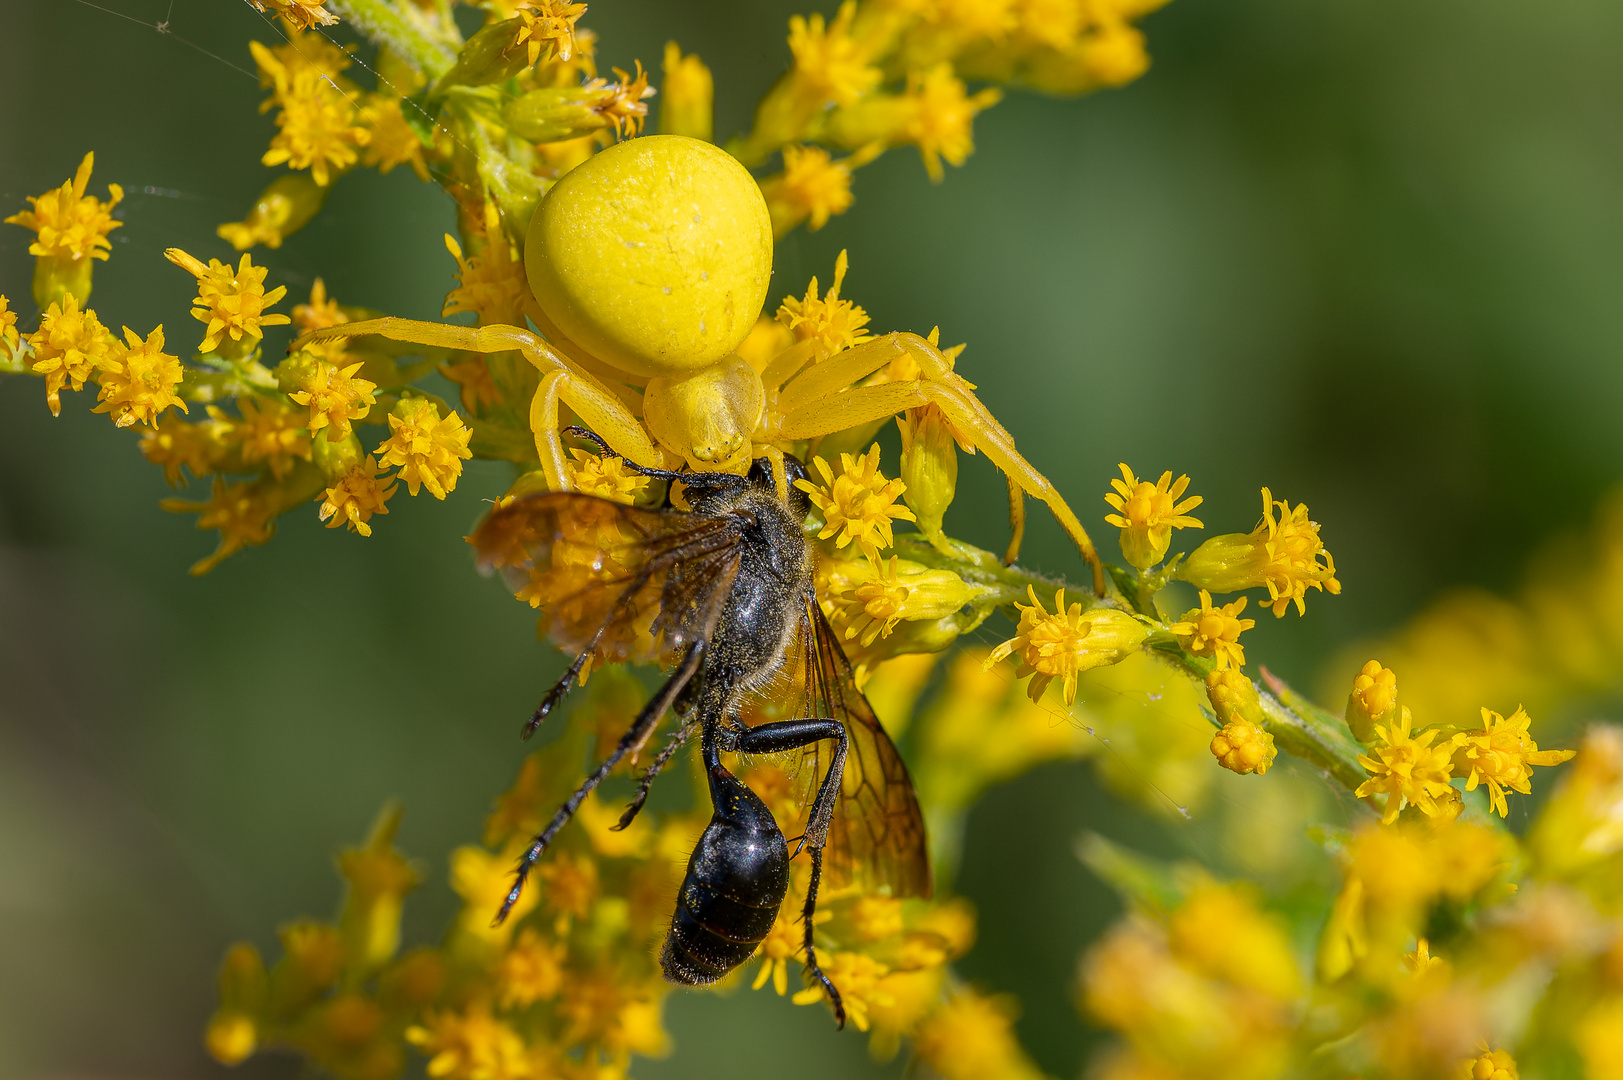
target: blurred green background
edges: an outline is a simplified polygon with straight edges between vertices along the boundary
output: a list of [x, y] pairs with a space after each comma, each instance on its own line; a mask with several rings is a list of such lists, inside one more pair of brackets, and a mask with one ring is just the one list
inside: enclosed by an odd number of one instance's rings
[[[1510, 585], [1538, 540], [1581, 521], [1623, 470], [1623, 126], [1623, 8], [1606, 0], [1440, 0], [1421, 6], [1389, 0], [1178, 0], [1144, 22], [1156, 66], [1133, 87], [1070, 102], [1014, 94], [976, 124], [977, 154], [933, 187], [912, 152], [897, 151], [859, 174], [852, 212], [780, 246], [774, 299], [851, 249], [847, 295], [868, 307], [877, 329], [929, 330], [970, 345], [958, 368], [1095, 529], [1115, 463], [1191, 472], [1210, 530], [1247, 530], [1257, 518], [1259, 485], [1313, 507], [1346, 590], [1248, 636], [1251, 656], [1306, 684], [1338, 646], [1392, 627], [1449, 584]], [[197, 581], [184, 572], [214, 541], [156, 506], [163, 479], [81, 394], [53, 421], [34, 379], [0, 381], [0, 1077], [220, 1076], [198, 1043], [221, 950], [239, 937], [269, 946], [277, 922], [335, 908], [334, 851], [358, 839], [386, 797], [406, 799], [402, 845], [430, 874], [407, 908], [408, 938], [436, 935], [452, 908], [444, 855], [469, 838], [522, 755], [514, 733], [558, 663], [534, 638], [530, 613], [474, 574], [460, 536], [507, 480], [500, 467], [475, 466], [449, 501], [398, 499], [371, 539], [321, 529], [313, 512], [285, 517], [276, 538]], [[97, 268], [94, 305], [108, 326], [166, 324], [172, 346], [193, 341], [190, 279], [161, 259], [167, 245], [224, 258], [214, 225], [238, 218], [273, 173], [257, 164], [270, 132], [245, 43], [272, 33], [247, 3], [204, 0], [0, 1], [0, 213], [61, 182], [95, 149], [94, 192], [125, 186], [111, 262]], [[971, 816], [959, 889], [981, 909], [982, 941], [958, 970], [985, 988], [1021, 995], [1023, 1040], [1048, 1073], [1075, 1077], [1092, 1037], [1070, 1004], [1077, 951], [1119, 909], [1071, 854], [1084, 826], [1153, 850], [1222, 857], [1200, 826], [1170, 826], [1104, 793], [1087, 765], [1053, 765], [992, 791]], [[449, 200], [402, 171], [346, 177], [315, 224], [260, 260], [300, 300], [317, 274], [344, 301], [435, 319], [453, 268], [438, 239], [453, 223]], [[586, 19], [602, 36], [601, 65], [653, 62], [673, 36], [716, 71], [719, 133], [735, 131], [787, 58], [784, 25], [796, 2], [600, 0]], [[677, 1055], [636, 1069], [645, 1078], [862, 1075], [864, 1039], [830, 1032], [825, 1013], [746, 991], [728, 999], [678, 992], [669, 1007]], [[951, 527], [967, 540], [1002, 545], [1002, 483], [982, 461], [966, 461]], [[0, 287], [31, 324], [25, 230], [0, 226]], [[1074, 576], [1077, 564], [1057, 528], [1034, 507], [1026, 561]], [[291, 1077], [296, 1061], [266, 1055], [238, 1074]]]

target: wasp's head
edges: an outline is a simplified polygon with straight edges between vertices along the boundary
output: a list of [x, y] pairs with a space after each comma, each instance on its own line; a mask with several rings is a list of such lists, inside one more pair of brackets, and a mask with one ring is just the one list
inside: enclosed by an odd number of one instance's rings
[[[785, 452], [782, 457], [788, 508], [798, 522], [803, 522], [812, 508], [808, 493], [796, 486], [796, 481], [809, 478], [803, 462], [794, 456]], [[777, 494], [777, 480], [771, 458], [761, 457], [754, 460], [748, 475], [749, 481]]]

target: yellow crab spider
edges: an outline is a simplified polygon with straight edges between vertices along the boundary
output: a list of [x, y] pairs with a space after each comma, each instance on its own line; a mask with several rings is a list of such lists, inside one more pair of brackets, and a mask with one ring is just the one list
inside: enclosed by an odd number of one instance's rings
[[[773, 228], [755, 179], [735, 159], [710, 143], [679, 136], [648, 136], [617, 143], [565, 174], [545, 195], [527, 231], [524, 266], [530, 290], [524, 313], [546, 336], [512, 325], [461, 326], [390, 317], [342, 324], [313, 332], [294, 344], [373, 334], [403, 342], [480, 353], [518, 351], [542, 376], [528, 412], [541, 468], [552, 490], [571, 489], [559, 427], [559, 405], [565, 405], [616, 452], [642, 466], [743, 472], [756, 455], [776, 453], [783, 442], [813, 439], [932, 404], [1009, 478], [1016, 551], [1023, 522], [1022, 491], [1046, 502], [1093, 568], [1096, 591], [1103, 593], [1103, 571], [1086, 531], [1052, 485], [1016, 451], [1013, 441], [937, 347], [912, 333], [896, 333], [874, 338], [830, 356], [811, 341], [792, 346], [759, 372], [735, 353], [763, 308], [771, 276]], [[853, 386], [905, 357], [918, 377]]]

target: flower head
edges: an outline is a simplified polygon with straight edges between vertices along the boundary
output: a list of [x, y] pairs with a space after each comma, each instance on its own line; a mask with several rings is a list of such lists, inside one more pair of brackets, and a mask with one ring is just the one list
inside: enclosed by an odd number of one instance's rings
[[1110, 481], [1114, 491], [1105, 495], [1105, 501], [1118, 512], [1106, 516], [1106, 522], [1121, 529], [1120, 543], [1125, 559], [1136, 567], [1147, 568], [1161, 561], [1167, 553], [1173, 528], [1204, 528], [1203, 524], [1186, 513], [1203, 503], [1202, 497], [1194, 496], [1179, 502], [1189, 483], [1189, 477], [1184, 475], [1173, 481], [1171, 472], [1166, 470], [1155, 484], [1138, 480], [1127, 464], [1121, 462], [1122, 479]]
[[1461, 1080], [1519, 1080], [1519, 1071], [1516, 1062], [1509, 1052], [1502, 1049], [1487, 1050], [1464, 1064], [1459, 1073]]
[[976, 597], [978, 591], [950, 570], [932, 569], [893, 557], [875, 562], [864, 559], [851, 564], [828, 559], [819, 564], [820, 588], [826, 611], [845, 641], [857, 641], [864, 649], [889, 636], [900, 621], [940, 619], [957, 612]]
[[307, 30], [317, 26], [335, 25], [338, 21], [338, 17], [325, 9], [321, 0], [248, 0], [259, 11], [281, 16], [300, 30]]
[[375, 458], [369, 455], [362, 461], [358, 461], [333, 485], [325, 490], [318, 517], [331, 529], [344, 525], [364, 536], [371, 536], [372, 529], [367, 523], [373, 514], [388, 514], [386, 502], [395, 493], [396, 485], [391, 481], [379, 481], [378, 476], [381, 471]]
[[309, 460], [312, 452], [311, 437], [306, 425], [306, 414], [287, 405], [278, 398], [243, 395], [236, 400], [242, 418], [233, 426], [232, 435], [239, 448], [243, 462], [249, 466], [263, 462], [277, 479], [285, 476], [298, 460]]
[[1087, 609], [1079, 602], [1066, 607], [1064, 589], [1056, 590], [1054, 612], [1048, 612], [1032, 586], [1028, 586], [1029, 605], [1015, 603], [1020, 615], [1016, 636], [993, 649], [983, 665], [988, 668], [1019, 650], [1018, 677], [1033, 675], [1027, 693], [1036, 702], [1053, 679], [1061, 678], [1064, 700], [1068, 706], [1075, 702], [1078, 674], [1092, 668], [1116, 663], [1134, 651], [1148, 634], [1148, 627], [1124, 612], [1101, 605]]
[[215, 351], [225, 339], [252, 344], [262, 338], [262, 327], [289, 324], [289, 316], [265, 313], [265, 309], [279, 302], [287, 291], [284, 285], [267, 292], [263, 287], [267, 268], [252, 266], [250, 254], [243, 254], [235, 271], [213, 258], [206, 267], [197, 259], [179, 248], [169, 248], [164, 254], [169, 261], [193, 274], [198, 279], [198, 292], [191, 315], [206, 326], [205, 338], [198, 348], [203, 353]]
[[947, 1080], [977, 1080], [994, 1076], [1004, 1080], [1038, 1080], [1044, 1075], [1027, 1056], [1021, 1047], [1014, 1031], [1016, 1012], [1014, 1000], [1004, 997], [990, 997], [965, 989], [954, 993], [949, 1000], [925, 1019], [914, 1034], [914, 1045], [919, 1057], [929, 1065], [931, 1070]]
[[823, 515], [825, 523], [817, 538], [824, 539], [838, 535], [835, 546], [842, 549], [853, 541], [873, 560], [877, 560], [877, 551], [894, 543], [892, 524], [894, 520], [914, 520], [913, 512], [895, 502], [906, 488], [900, 479], [887, 480], [879, 471], [880, 448], [876, 442], [866, 454], [858, 457], [842, 453], [842, 474], [836, 478], [826, 461], [820, 457], [813, 458], [813, 468], [822, 478], [822, 485], [806, 480], [796, 480], [796, 486], [810, 495], [811, 502]]
[[1405, 805], [1413, 805], [1429, 816], [1436, 816], [1442, 811], [1436, 799], [1449, 791], [1452, 768], [1451, 758], [1460, 737], [1455, 737], [1438, 746], [1432, 745], [1441, 732], [1433, 728], [1412, 737], [1410, 710], [1404, 706], [1399, 717], [1385, 725], [1376, 725], [1375, 756], [1359, 755], [1357, 760], [1372, 776], [1356, 789], [1356, 796], [1362, 798], [1384, 793], [1386, 797], [1383, 822], [1390, 824]]
[[47, 400], [53, 415], [60, 415], [60, 392], [66, 386], [77, 392], [97, 369], [104, 366], [111, 354], [114, 340], [91, 309], [80, 309], [78, 300], [69, 293], [60, 303], [53, 303], [42, 318], [39, 329], [27, 339], [33, 350], [32, 371], [46, 376]]
[[1228, 721], [1210, 742], [1210, 750], [1221, 766], [1241, 775], [1266, 773], [1277, 754], [1273, 736], [1257, 725], [1243, 718]]
[[127, 345], [114, 341], [108, 355], [101, 363], [99, 404], [93, 411], [111, 413], [118, 428], [138, 423], [155, 427], [157, 416], [173, 405], [185, 413], [188, 408], [174, 392], [182, 381], [183, 371], [178, 357], [162, 352], [165, 341], [161, 324], [144, 340], [128, 327], [123, 327]]
[[278, 131], [261, 160], [264, 165], [286, 164], [294, 170], [308, 169], [319, 187], [328, 187], [335, 171], [340, 173], [357, 163], [360, 148], [371, 139], [347, 84], [340, 85], [337, 73], [349, 64], [342, 51], [331, 63], [323, 63], [330, 53], [317, 46], [307, 60], [301, 39], [284, 48], [274, 51], [255, 41], [249, 44], [261, 72], [262, 84], [273, 87], [273, 94], [261, 108], [280, 107], [275, 120]]
[[348, 322], [350, 318], [341, 309], [335, 298], [329, 298], [323, 278], [317, 276], [313, 282], [308, 303], [295, 305], [292, 310], [292, 324], [300, 334], [328, 328]]
[[950, 64], [943, 62], [926, 71], [910, 73], [904, 101], [907, 106], [906, 119], [893, 141], [916, 145], [931, 180], [938, 182], [943, 179], [942, 158], [954, 166], [961, 166], [973, 150], [972, 128], [975, 115], [1001, 100], [1001, 91], [996, 88], [985, 88], [973, 95], [967, 94], [964, 82], [955, 75]]
[[1300, 614], [1305, 612], [1305, 590], [1310, 587], [1335, 594], [1341, 592], [1333, 561], [1319, 536], [1319, 523], [1309, 520], [1305, 503], [1292, 508], [1287, 500], [1273, 500], [1269, 488], [1262, 488], [1264, 519], [1251, 534], [1226, 534], [1209, 539], [1193, 553], [1179, 570], [1178, 576], [1215, 594], [1265, 585], [1270, 595], [1270, 608], [1280, 618], [1292, 601]]
[[1369, 741], [1373, 735], [1374, 724], [1386, 718], [1396, 706], [1397, 677], [1392, 670], [1383, 666], [1376, 660], [1369, 660], [1355, 678], [1353, 688], [1350, 694], [1345, 715], [1350, 731], [1362, 741]]
[[109, 184], [109, 197], [105, 202], [85, 193], [93, 170], [94, 152], [85, 154], [73, 180], [37, 197], [27, 197], [32, 209], [20, 212], [4, 219], [5, 223], [19, 225], [36, 231], [36, 239], [30, 244], [29, 253], [36, 256], [67, 261], [88, 258], [107, 260], [110, 250], [109, 231], [124, 224], [112, 218], [112, 209], [122, 200], [123, 190], [118, 184]]
[[519, 21], [515, 43], [525, 45], [528, 65], [534, 66], [540, 58], [543, 48], [559, 61], [569, 61], [575, 50], [575, 25], [587, 9], [587, 5], [566, 0], [533, 0], [517, 9], [516, 15]]
[[407, 165], [421, 181], [429, 181], [431, 176], [424, 154], [424, 144], [402, 113], [401, 98], [392, 94], [375, 93], [367, 96], [359, 114], [359, 121], [368, 131], [361, 157], [362, 165], [375, 168], [382, 174], [387, 174], [398, 165]]
[[195, 576], [207, 573], [226, 557], [247, 546], [261, 545], [268, 541], [274, 531], [274, 518], [278, 510], [271, 501], [269, 489], [260, 484], [243, 482], [228, 486], [223, 478], [215, 477], [210, 499], [206, 503], [167, 498], [159, 504], [162, 509], [173, 512], [196, 512], [199, 516], [198, 529], [217, 529], [220, 534], [219, 544], [213, 553], [192, 566], [189, 572]]
[[331, 442], [340, 442], [351, 434], [352, 421], [364, 418], [375, 403], [376, 384], [356, 375], [364, 364], [358, 362], [343, 367], [326, 360], [312, 357], [312, 362], [299, 368], [297, 379], [299, 389], [288, 394], [292, 402], [309, 407], [308, 429], [313, 434], [326, 427], [326, 438]]
[[648, 487], [649, 480], [646, 476], [629, 470], [624, 459], [614, 456], [599, 456], [581, 449], [572, 449], [570, 453], [574, 459], [570, 472], [571, 481], [576, 491], [628, 505], [634, 502], [637, 496]]
[[429, 1056], [427, 1073], [438, 1080], [526, 1080], [538, 1073], [522, 1037], [504, 1022], [492, 1016], [487, 1006], [475, 1003], [463, 1011], [432, 1011], [425, 1014], [423, 1024], [408, 1027], [404, 1038]]
[[1194, 655], [1213, 658], [1218, 670], [1228, 667], [1231, 662], [1236, 666], [1244, 666], [1244, 648], [1239, 642], [1240, 633], [1255, 626], [1255, 620], [1239, 618], [1247, 603], [1246, 597], [1218, 608], [1213, 607], [1209, 592], [1200, 590], [1200, 608], [1188, 610], [1179, 622], [1169, 628], [1184, 649]]
[[523, 301], [528, 289], [522, 263], [515, 258], [499, 223], [494, 206], [487, 204], [485, 232], [490, 241], [481, 254], [465, 258], [461, 246], [448, 233], [444, 236], [446, 248], [457, 262], [459, 286], [447, 294], [441, 313], [446, 316], [464, 312], [474, 312], [482, 326], [497, 323], [516, 323], [522, 321]]
[[455, 487], [462, 470], [462, 461], [473, 457], [468, 445], [472, 434], [455, 411], [441, 418], [436, 404], [426, 398], [406, 397], [401, 399], [388, 416], [391, 434], [376, 450], [383, 466], [399, 466], [398, 479], [405, 481], [414, 497], [423, 485], [437, 498], [443, 500]]
[[[849, 1018], [858, 1031], [869, 1030], [868, 1011], [870, 1004], [888, 1004], [890, 1000], [882, 985], [883, 978], [889, 971], [889, 967], [881, 961], [860, 952], [839, 951], [823, 962], [826, 973], [839, 989]], [[819, 985], [813, 985], [794, 994], [791, 1000], [797, 1005], [814, 1004], [824, 999], [826, 991]]]
[[862, 43], [852, 35], [851, 29], [858, 10], [855, 0], [845, 0], [832, 23], [826, 23], [823, 15], [815, 13], [808, 17], [792, 16], [789, 23], [789, 46], [794, 59], [793, 77], [806, 96], [819, 105], [830, 102], [840, 105], [849, 105], [880, 83], [882, 76], [881, 70], [871, 64]]
[[166, 482], [173, 488], [183, 484], [182, 467], [194, 478], [199, 478], [214, 471], [215, 466], [227, 449], [221, 438], [221, 423], [191, 424], [172, 413], [165, 413], [155, 426], [142, 432], [140, 450], [149, 462], [162, 467]]
[[1492, 808], [1504, 818], [1509, 813], [1504, 788], [1530, 795], [1531, 766], [1553, 766], [1574, 757], [1576, 750], [1540, 750], [1529, 734], [1530, 718], [1521, 706], [1508, 718], [1485, 707], [1481, 709], [1484, 728], [1459, 735], [1459, 748], [1454, 755], [1456, 765], [1463, 771], [1468, 769], [1466, 790], [1471, 791], [1484, 782], [1488, 787]]
[[544, 940], [534, 928], [525, 927], [502, 957], [496, 973], [501, 1005], [506, 1009], [524, 1008], [539, 1000], [548, 1000], [556, 996], [562, 986], [567, 948], [563, 943]]
[[664, 77], [661, 88], [661, 107], [660, 128], [663, 133], [684, 135], [713, 142], [714, 127], [713, 112], [714, 84], [712, 72], [695, 54], [683, 55], [676, 41], [668, 41], [665, 47], [662, 66]]
[[789, 145], [783, 149], [783, 172], [762, 181], [762, 189], [772, 218], [775, 236], [781, 238], [802, 221], [807, 221], [809, 231], [816, 231], [826, 224], [830, 216], [844, 213], [852, 204], [851, 184], [852, 166], [844, 161], [835, 162], [827, 150], [814, 146]]
[[[768, 934], [761, 942], [758, 952], [762, 962], [751, 988], [759, 990], [770, 980], [777, 995], [781, 997], [787, 992], [787, 960], [799, 957], [803, 949], [804, 934], [800, 922], [792, 911], [793, 905], [785, 902]], [[826, 909], [817, 911], [816, 922], [825, 922], [832, 915]]]
[[843, 248], [836, 260], [833, 283], [825, 295], [819, 298], [817, 278], [812, 277], [804, 298], [786, 297], [777, 312], [777, 320], [790, 329], [798, 341], [817, 339], [833, 354], [870, 339], [871, 335], [865, 328], [870, 319], [864, 309], [839, 296], [848, 265], [847, 253]]

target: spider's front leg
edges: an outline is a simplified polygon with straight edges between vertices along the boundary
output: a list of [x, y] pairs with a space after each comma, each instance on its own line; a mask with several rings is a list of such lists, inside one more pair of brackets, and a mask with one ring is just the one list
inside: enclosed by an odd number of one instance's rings
[[575, 366], [532, 331], [501, 323], [477, 327], [387, 317], [336, 325], [304, 335], [292, 344], [294, 349], [309, 343], [373, 334], [395, 341], [479, 353], [518, 351], [542, 376], [528, 413], [539, 459], [550, 489], [557, 491], [572, 490], [558, 424], [559, 402], [567, 406], [622, 456], [644, 467], [658, 467], [663, 459], [625, 402], [594, 375]]
[[[956, 431], [968, 436], [976, 450], [985, 454], [1010, 479], [1011, 523], [1017, 535], [1008, 552], [1008, 562], [1016, 558], [1024, 519], [1017, 492], [1026, 492], [1045, 502], [1091, 566], [1095, 593], [1105, 595], [1104, 571], [1090, 536], [1054, 486], [1017, 451], [1013, 438], [974, 395], [971, 385], [955, 372], [947, 356], [915, 333], [892, 333], [863, 343], [815, 363], [785, 375], [786, 383], [777, 394], [769, 425], [756, 435], [759, 442], [816, 438], [928, 404], [938, 406]], [[919, 368], [920, 378], [848, 388], [893, 361], [910, 357]]]

